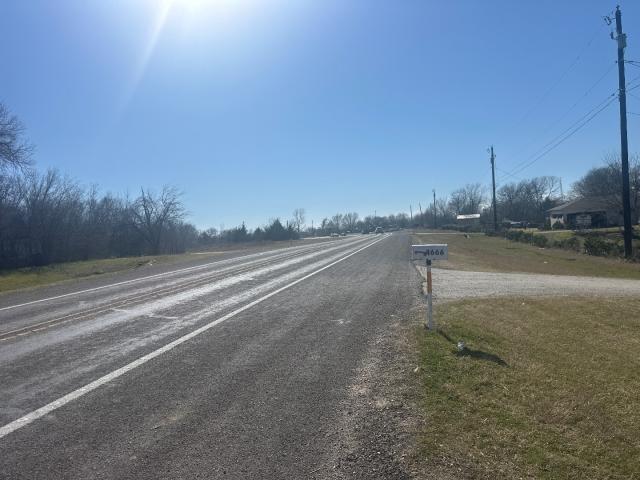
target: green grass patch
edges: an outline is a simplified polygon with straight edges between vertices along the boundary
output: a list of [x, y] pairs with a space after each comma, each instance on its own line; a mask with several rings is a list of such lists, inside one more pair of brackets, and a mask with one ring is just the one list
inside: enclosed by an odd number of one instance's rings
[[438, 234], [418, 233], [413, 235], [412, 243], [449, 243], [449, 261], [437, 261], [436, 267], [472, 271], [517, 272], [544, 273], [551, 274], [640, 279], [640, 263], [628, 262], [621, 259], [590, 256], [574, 251], [551, 248], [541, 248], [525, 243], [515, 242], [499, 237], [492, 237], [481, 234], [462, 235], [458, 234], [443, 234], [439, 231]]
[[[440, 332], [415, 331], [422, 359], [420, 373], [426, 422], [421, 435], [421, 456], [435, 473], [454, 474], [459, 478], [532, 478], [565, 479], [637, 478], [640, 474], [640, 377], [637, 373], [640, 369], [640, 299], [597, 299], [575, 298], [533, 299], [474, 300], [438, 305], [435, 312]], [[467, 349], [461, 355], [455, 346], [460, 339], [466, 342]]]

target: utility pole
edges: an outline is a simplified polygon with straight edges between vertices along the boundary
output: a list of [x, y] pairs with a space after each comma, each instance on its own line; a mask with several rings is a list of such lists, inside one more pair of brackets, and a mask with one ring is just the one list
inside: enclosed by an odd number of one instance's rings
[[410, 221], [413, 226], [412, 211], [412, 205], [410, 205]]
[[626, 102], [626, 85], [624, 63], [624, 50], [626, 46], [626, 35], [622, 31], [621, 12], [619, 6], [617, 6], [615, 15], [616, 21], [616, 38], [618, 50], [619, 93], [620, 111], [621, 154], [622, 172], [622, 195], [623, 209], [624, 231], [624, 243], [625, 257], [629, 259], [632, 255], [632, 230], [630, 204], [629, 170], [628, 157], [627, 121]]
[[436, 200], [436, 192], [434, 188], [433, 190], [433, 213], [434, 229], [437, 228], [437, 219]]
[[421, 204], [419, 201], [419, 206], [421, 222], [421, 226], [424, 227], [424, 218], [421, 206]]
[[492, 205], [493, 209], [494, 227], [494, 231], [498, 231], [497, 213], [496, 206], [496, 198], [495, 175], [495, 156], [493, 146], [491, 146], [490, 149], [491, 158], [492, 178]]

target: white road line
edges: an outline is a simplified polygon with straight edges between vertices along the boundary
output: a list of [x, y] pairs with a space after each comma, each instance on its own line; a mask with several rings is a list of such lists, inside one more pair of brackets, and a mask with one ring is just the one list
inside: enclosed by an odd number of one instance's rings
[[[81, 294], [92, 292], [104, 289], [128, 284], [188, 271], [207, 268], [206, 267], [224, 262], [243, 259], [254, 256], [266, 256], [271, 253], [281, 254], [292, 249], [298, 249], [303, 250], [316, 245], [303, 245], [294, 247], [286, 247], [282, 249], [271, 250], [266, 252], [260, 252], [232, 258], [184, 268], [129, 280], [78, 291], [19, 304], [4, 307], [0, 308], [0, 312], [21, 307]], [[332, 244], [335, 242], [319, 242], [320, 245], [325, 245]]]
[[27, 414], [0, 428], [0, 439], [46, 415], [123, 375], [201, 334], [221, 323], [284, 291], [313, 276], [384, 240], [388, 236], [386, 235], [346, 255], [304, 276], [257, 299], [203, 326], [134, 361], [99, 378], [88, 384], [61, 397], [56, 400]]

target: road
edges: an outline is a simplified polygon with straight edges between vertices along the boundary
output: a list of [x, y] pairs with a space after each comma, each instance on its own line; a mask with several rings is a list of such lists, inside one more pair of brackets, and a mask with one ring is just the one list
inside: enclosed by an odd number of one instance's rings
[[[408, 260], [409, 236], [401, 233], [392, 235], [362, 236], [251, 254], [231, 255], [219, 260], [150, 274], [135, 273], [2, 296], [0, 299], [0, 479], [164, 478], [335, 478], [336, 461], [345, 454], [345, 406], [359, 371], [370, 356], [374, 344], [417, 298], [418, 275]], [[370, 479], [369, 473], [353, 471], [345, 475]]]

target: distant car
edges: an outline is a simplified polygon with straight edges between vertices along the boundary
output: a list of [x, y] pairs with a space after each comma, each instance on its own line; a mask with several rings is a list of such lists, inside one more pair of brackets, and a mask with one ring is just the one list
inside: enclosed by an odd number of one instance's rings
[[332, 237], [339, 237], [339, 234], [336, 232], [334, 232], [329, 235]]
[[374, 233], [379, 234], [380, 234], [384, 233], [384, 229], [383, 231], [382, 227], [376, 227], [375, 231], [374, 232]]
[[347, 233], [344, 232], [340, 233], [340, 236], [344, 236], [343, 237], [347, 235], [345, 234]]

